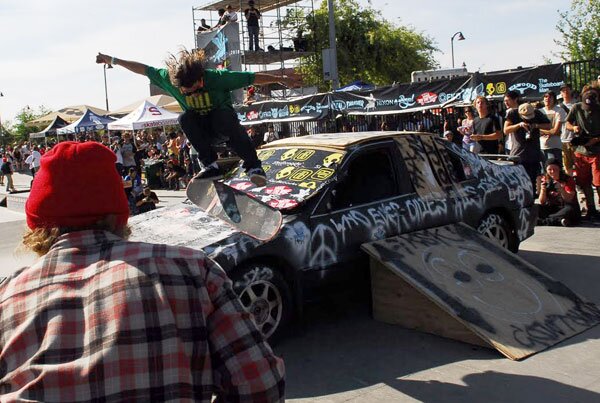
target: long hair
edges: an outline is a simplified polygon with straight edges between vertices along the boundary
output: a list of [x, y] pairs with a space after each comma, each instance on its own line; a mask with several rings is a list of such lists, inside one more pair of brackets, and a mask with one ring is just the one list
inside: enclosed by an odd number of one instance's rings
[[56, 242], [59, 237], [67, 233], [72, 232], [86, 230], [102, 230], [110, 232], [126, 240], [132, 234], [129, 225], [121, 226], [116, 226], [116, 217], [113, 215], [108, 215], [91, 226], [74, 228], [60, 227], [47, 228], [41, 227], [33, 229], [28, 229], [24, 234], [22, 240], [22, 247], [35, 253], [39, 256], [45, 255]]
[[203, 77], [204, 72], [205, 54], [203, 49], [197, 49], [189, 50], [182, 48], [176, 55], [170, 54], [168, 58], [165, 61], [169, 75], [170, 80], [173, 85], [177, 87], [190, 87]]

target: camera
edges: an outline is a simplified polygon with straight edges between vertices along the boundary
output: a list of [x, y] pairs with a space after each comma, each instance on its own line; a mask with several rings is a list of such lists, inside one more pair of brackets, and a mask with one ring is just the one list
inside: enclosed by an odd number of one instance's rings
[[571, 141], [571, 143], [573, 146], [577, 146], [584, 145], [590, 141], [592, 137], [586, 134], [584, 135], [582, 135], [574, 137]]

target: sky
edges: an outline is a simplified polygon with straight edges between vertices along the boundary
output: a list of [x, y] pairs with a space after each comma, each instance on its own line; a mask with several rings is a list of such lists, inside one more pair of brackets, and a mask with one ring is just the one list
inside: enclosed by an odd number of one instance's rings
[[[42, 106], [53, 111], [68, 106], [85, 104], [106, 109], [103, 67], [95, 63], [95, 55], [99, 52], [160, 67], [170, 52], [176, 52], [182, 45], [190, 49], [195, 41], [192, 8], [206, 4], [206, 0], [143, 0], [0, 0], [0, 93], [0, 117], [3, 123], [14, 118], [23, 108], [29, 107], [36, 112]], [[469, 71], [488, 71], [543, 64], [546, 57], [556, 62], [554, 39], [558, 37], [555, 27], [558, 20], [558, 10], [568, 10], [570, 0], [526, 0], [478, 1], [456, 0], [446, 1], [370, 0], [372, 8], [379, 10], [387, 21], [410, 27], [432, 38], [440, 50], [433, 55], [442, 68], [451, 66], [450, 37], [459, 30], [467, 39], [454, 42], [455, 66], [465, 63]], [[149, 96], [149, 86], [146, 78], [117, 67], [106, 71], [109, 109], [116, 109]], [[368, 0], [357, 0], [362, 6], [367, 5]]]

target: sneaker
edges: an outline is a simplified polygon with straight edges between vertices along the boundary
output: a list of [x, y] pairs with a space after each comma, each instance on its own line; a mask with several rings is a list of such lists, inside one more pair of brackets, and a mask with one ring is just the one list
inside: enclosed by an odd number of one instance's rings
[[247, 174], [250, 179], [250, 181], [258, 187], [263, 187], [265, 186], [267, 181], [265, 172], [264, 171], [261, 166], [256, 168], [252, 168], [247, 171]]
[[215, 180], [219, 179], [223, 176], [220, 169], [216, 163], [214, 163], [209, 165], [204, 168], [197, 174], [193, 177], [193, 180], [208, 180], [206, 179]]
[[570, 227], [571, 225], [571, 223], [569, 219], [565, 218], [562, 218], [560, 222], [563, 227]]

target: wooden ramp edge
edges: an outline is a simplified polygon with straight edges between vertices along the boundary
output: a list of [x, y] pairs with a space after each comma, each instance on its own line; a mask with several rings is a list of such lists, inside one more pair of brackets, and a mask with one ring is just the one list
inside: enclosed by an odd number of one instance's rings
[[436, 228], [418, 231], [362, 245], [363, 249], [370, 255], [373, 299], [373, 311], [375, 319], [481, 346], [493, 347], [510, 359], [519, 360], [555, 345], [600, 323], [600, 308], [584, 300], [567, 287], [516, 255], [502, 248], [464, 224], [454, 224]]

